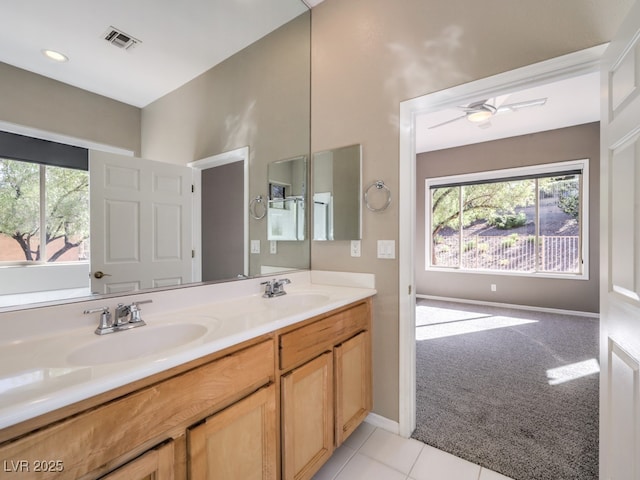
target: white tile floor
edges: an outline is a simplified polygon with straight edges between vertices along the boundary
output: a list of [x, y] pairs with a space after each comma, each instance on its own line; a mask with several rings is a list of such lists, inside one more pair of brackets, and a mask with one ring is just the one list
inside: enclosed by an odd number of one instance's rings
[[345, 442], [315, 476], [312, 480], [510, 480], [509, 478], [412, 439], [405, 439], [364, 422]]

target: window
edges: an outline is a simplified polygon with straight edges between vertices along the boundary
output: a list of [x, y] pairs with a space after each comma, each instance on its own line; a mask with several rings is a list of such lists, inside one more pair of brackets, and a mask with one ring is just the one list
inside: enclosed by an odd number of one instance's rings
[[46, 141], [0, 131], [0, 262], [5, 263], [81, 261], [88, 260], [89, 214], [89, 184], [86, 150]]
[[586, 257], [587, 221], [586, 206], [588, 178], [588, 160], [561, 163], [426, 180], [427, 204], [427, 242], [426, 269], [439, 269], [579, 277], [587, 278]]

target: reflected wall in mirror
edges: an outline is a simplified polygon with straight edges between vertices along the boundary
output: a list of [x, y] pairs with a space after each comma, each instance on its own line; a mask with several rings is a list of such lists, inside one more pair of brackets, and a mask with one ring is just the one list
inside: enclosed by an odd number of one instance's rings
[[[243, 205], [240, 219], [234, 218], [234, 227], [213, 219], [214, 233], [201, 231], [199, 217], [195, 214], [194, 238], [202, 238], [202, 248], [196, 248], [191, 281], [231, 281], [242, 275], [257, 276], [278, 271], [310, 268], [310, 248], [306, 226], [296, 229], [304, 236], [294, 241], [278, 241], [276, 253], [271, 253], [268, 237], [267, 219], [255, 220], [247, 217], [249, 199], [259, 195], [268, 196], [268, 165], [280, 159], [309, 157], [310, 135], [310, 11], [298, 0], [289, 0], [303, 5], [304, 13], [261, 38], [176, 90], [141, 108], [124, 105], [134, 127], [137, 114], [138, 133], [128, 126], [126, 140], [122, 143], [105, 141], [84, 122], [33, 107], [35, 103], [49, 105], [46, 97], [38, 102], [39, 95], [50, 87], [55, 94], [60, 85], [30, 72], [4, 69], [12, 74], [0, 79], [0, 85], [7, 91], [14, 91], [16, 99], [36, 97], [34, 101], [14, 102], [0, 111], [0, 129], [64, 143], [142, 157], [183, 166], [201, 159], [242, 148], [247, 148], [242, 191]], [[59, 277], [48, 264], [45, 274], [37, 274], [40, 278], [51, 277], [51, 282], [33, 295], [19, 290], [3, 304], [0, 291], [0, 307], [28, 305], [42, 301], [67, 302], [66, 296], [86, 295], [86, 286], [81, 291], [59, 291]], [[65, 86], [65, 103], [90, 104], [86, 91]], [[97, 270], [86, 262], [80, 265], [78, 278], [86, 285], [89, 275]], [[175, 255], [178, 244], [161, 243], [165, 255]], [[221, 256], [212, 263], [205, 259], [207, 248]], [[168, 209], [162, 217], [167, 224], [178, 219]], [[250, 241], [259, 242], [261, 253], [249, 253]], [[166, 288], [179, 282], [168, 279], [163, 283], [154, 282], [156, 287]], [[120, 241], [124, 252], [129, 246], [124, 235], [111, 238]], [[24, 89], [32, 88], [31, 77], [37, 77], [38, 94]], [[230, 222], [231, 206], [218, 209], [218, 213], [225, 212]], [[221, 258], [227, 259], [236, 258], [232, 265], [223, 265]], [[27, 273], [44, 270], [28, 267], [19, 270]], [[0, 268], [0, 283], [5, 283], [5, 268]], [[191, 247], [179, 246], [191, 258]], [[91, 242], [92, 253], [103, 253]], [[244, 230], [240, 236], [238, 224], [243, 224]], [[84, 111], [75, 105], [72, 111]], [[121, 289], [96, 290], [117, 292]], [[114, 115], [114, 123], [122, 120]]]
[[301, 156], [296, 158], [271, 162], [268, 167], [267, 239], [269, 241], [305, 241], [306, 217], [307, 166], [306, 156]]
[[313, 239], [317, 241], [346, 240], [361, 240], [361, 144], [350, 146], [319, 152], [313, 154]]

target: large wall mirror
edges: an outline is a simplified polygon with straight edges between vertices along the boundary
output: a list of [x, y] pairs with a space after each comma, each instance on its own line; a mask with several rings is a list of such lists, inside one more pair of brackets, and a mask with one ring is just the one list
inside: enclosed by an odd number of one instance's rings
[[361, 144], [313, 153], [313, 237], [315, 241], [361, 240]]
[[[100, 220], [89, 218], [91, 235], [74, 262], [42, 265], [25, 260], [22, 265], [0, 263], [0, 284], [13, 286], [0, 292], [0, 311], [84, 299], [93, 293], [112, 294], [151, 288], [174, 288], [202, 282], [221, 282], [291, 270], [310, 269], [308, 166], [310, 154], [310, 12], [301, 0], [286, 0], [300, 5], [301, 14], [231, 56], [200, 76], [194, 87], [188, 85], [168, 94], [169, 102], [156, 102], [142, 111], [155, 121], [143, 134], [141, 155], [145, 160], [124, 156], [118, 149], [90, 150], [89, 171], [99, 165], [101, 177], [92, 177], [92, 217], [98, 201], [103, 202]], [[155, 161], [163, 168], [169, 164], [172, 173], [151, 175], [151, 185], [160, 190], [159, 201], [149, 207], [152, 223], [165, 229], [156, 238], [142, 241], [132, 225], [144, 212], [131, 207], [138, 201], [130, 195], [141, 179], [138, 167], [147, 166], [152, 170]], [[185, 116], [202, 119], [200, 123], [193, 122], [193, 138], [208, 140], [190, 157], [171, 158], [174, 143], [184, 135]], [[181, 273], [166, 273], [148, 276], [155, 267], [136, 268], [139, 259], [150, 256], [165, 263], [176, 258], [190, 267]], [[195, 209], [187, 215], [186, 204], [171, 203], [178, 193], [190, 193], [192, 184], [199, 186]], [[265, 218], [254, 218], [250, 215], [249, 202], [258, 196], [264, 200]], [[116, 282], [115, 265], [122, 266], [131, 259], [130, 274], [121, 282]], [[228, 162], [193, 165], [199, 160], [226, 155]], [[118, 158], [125, 163], [105, 169], [105, 160]], [[105, 191], [105, 176], [116, 183], [109, 192]], [[111, 264], [89, 261], [89, 257], [112, 259]], [[172, 100], [188, 94], [189, 102]], [[78, 279], [66, 284], [60, 281], [62, 277]], [[174, 103], [175, 111], [164, 105]]]

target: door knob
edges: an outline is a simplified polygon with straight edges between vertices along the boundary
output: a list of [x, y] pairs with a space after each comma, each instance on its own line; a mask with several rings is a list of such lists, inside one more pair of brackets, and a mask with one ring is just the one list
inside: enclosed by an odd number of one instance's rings
[[110, 274], [106, 274], [101, 271], [97, 271], [94, 273], [94, 277], [97, 279], [100, 279], [106, 276], [111, 276]]

